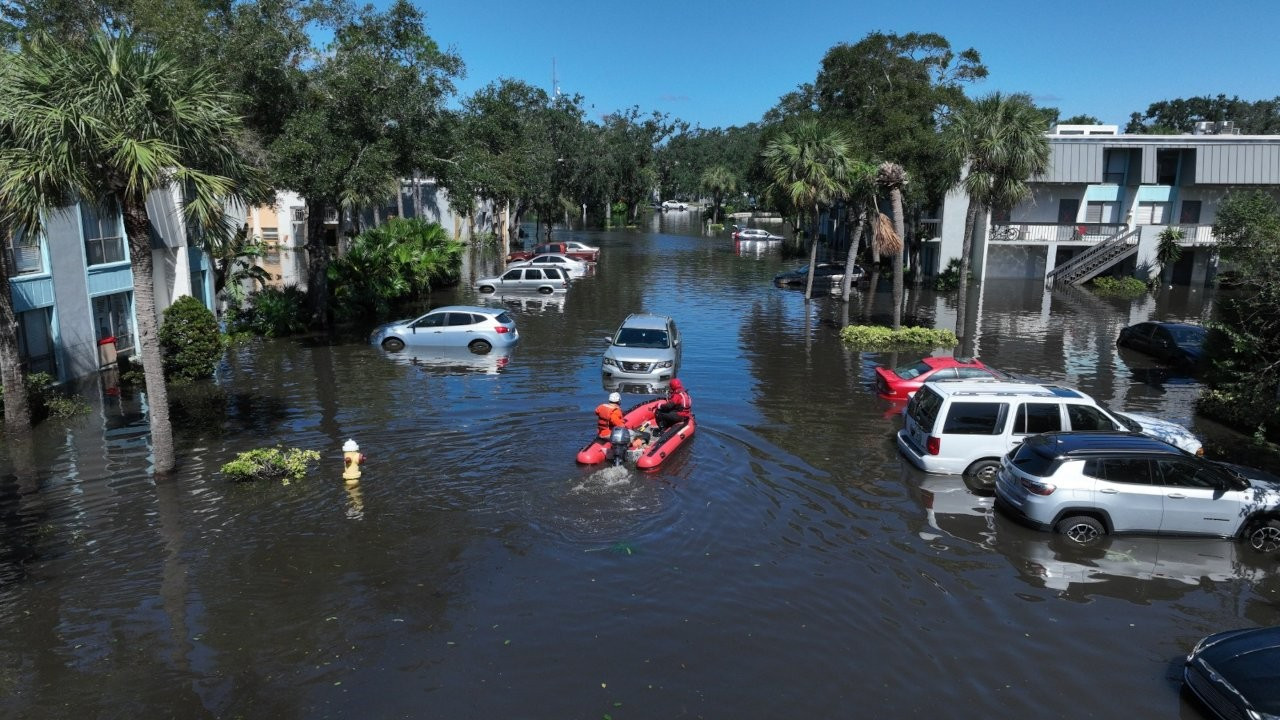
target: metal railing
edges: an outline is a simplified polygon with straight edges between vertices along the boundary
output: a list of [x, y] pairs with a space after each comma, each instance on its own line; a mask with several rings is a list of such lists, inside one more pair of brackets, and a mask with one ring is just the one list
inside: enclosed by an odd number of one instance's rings
[[1094, 277], [1137, 252], [1140, 227], [1129, 231], [1119, 233], [1071, 258], [1046, 274], [1046, 279], [1056, 284], [1078, 285]]
[[1210, 225], [1188, 224], [1171, 225], [1183, 232], [1183, 240], [1178, 244], [1190, 246], [1206, 246], [1218, 244], [1218, 239], [1213, 233], [1213, 227]]
[[1127, 230], [1127, 223], [1076, 223], [1070, 224], [1035, 222], [993, 224], [990, 240], [1002, 242], [1033, 243], [1051, 243], [1072, 242], [1099, 243]]

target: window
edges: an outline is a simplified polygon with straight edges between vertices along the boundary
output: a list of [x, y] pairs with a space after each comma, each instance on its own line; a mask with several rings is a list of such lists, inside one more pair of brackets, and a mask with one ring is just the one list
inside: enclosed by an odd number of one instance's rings
[[83, 202], [80, 206], [85, 239], [86, 261], [88, 266], [127, 261], [119, 211], [114, 205], [104, 208], [98, 208]]
[[958, 377], [957, 369], [953, 368], [945, 368], [937, 371], [928, 378], [930, 380], [941, 380], [954, 379]]
[[479, 316], [474, 316], [469, 313], [452, 312], [448, 314], [448, 326], [465, 326], [474, 324], [483, 319]]
[[1202, 466], [1183, 460], [1158, 460], [1157, 464], [1161, 484], [1172, 487], [1201, 488], [1211, 489], [1223, 485], [1220, 479], [1206, 466]]
[[1160, 225], [1167, 224], [1167, 219], [1169, 212], [1169, 202], [1140, 202], [1138, 205], [1137, 214], [1135, 218], [1135, 223], [1141, 225]]
[[504, 274], [501, 278], [502, 280], [513, 281], [517, 281], [521, 279], [523, 274], [523, 269], [513, 269]]
[[7, 250], [9, 254], [11, 268], [15, 275], [21, 275], [39, 273], [43, 272], [43, 262], [40, 245], [38, 238], [29, 238], [24, 231], [18, 231], [11, 236]]
[[1175, 149], [1157, 150], [1156, 163], [1156, 183], [1160, 185], [1174, 185], [1177, 181], [1180, 151]]
[[542, 271], [538, 269], [532, 269], [532, 268], [527, 271], [526, 278], [530, 280], [541, 280], [543, 276]]
[[1000, 433], [1007, 406], [1005, 403], [989, 402], [957, 402], [952, 404], [943, 430], [943, 434], [995, 435]]
[[1109, 417], [1096, 408], [1085, 405], [1068, 404], [1066, 407], [1071, 431], [1113, 431], [1118, 429]]
[[132, 325], [132, 295], [129, 291], [93, 298], [92, 302], [94, 319], [99, 340], [109, 337], [115, 337], [117, 350], [121, 352], [134, 347], [134, 333]]
[[925, 363], [921, 362], [909, 366], [897, 367], [894, 371], [901, 379], [908, 380], [913, 379], [931, 370], [931, 366]]
[[1027, 444], [1023, 444], [1012, 453], [1012, 463], [1025, 473], [1039, 477], [1051, 477], [1057, 468], [1058, 461], [1051, 455], [1036, 451], [1040, 448], [1035, 448]]
[[964, 379], [983, 379], [995, 377], [991, 373], [986, 370], [979, 368], [967, 368], [963, 367], [955, 369], [959, 378]]
[[442, 327], [446, 324], [446, 320], [448, 313], [434, 313], [426, 316], [414, 323], [414, 328], [429, 328]]
[[1179, 220], [1179, 224], [1199, 224], [1201, 215], [1201, 201], [1197, 200], [1184, 200], [1181, 205], [1181, 210]]
[[1018, 434], [1035, 434], [1062, 430], [1061, 423], [1060, 409], [1058, 403], [1023, 403], [1017, 410], [1013, 433]]
[[18, 333], [18, 352], [27, 373], [46, 372], [56, 377], [57, 370], [51, 322], [52, 308], [46, 307], [17, 313]]
[[1109, 458], [1105, 459], [1090, 460], [1085, 463], [1083, 473], [1087, 476], [1109, 482], [1139, 485], [1152, 485], [1151, 464], [1146, 458]]
[[907, 408], [907, 414], [926, 432], [932, 432], [936, 418], [943, 401], [930, 387], [926, 386], [912, 396]]
[[292, 219], [294, 223], [305, 223], [306, 215], [304, 207], [296, 207], [292, 209]]

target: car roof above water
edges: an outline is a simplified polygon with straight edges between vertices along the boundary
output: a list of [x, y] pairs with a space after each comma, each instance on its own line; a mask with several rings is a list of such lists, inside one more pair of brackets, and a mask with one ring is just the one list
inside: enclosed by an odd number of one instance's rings
[[1079, 399], [1091, 399], [1086, 394], [1074, 389], [1056, 385], [1005, 381], [994, 379], [990, 380], [974, 379], [945, 379], [929, 381], [924, 387], [930, 387], [938, 394], [944, 396], [1002, 397], [1008, 396]]
[[670, 317], [666, 316], [648, 313], [633, 313], [626, 318], [622, 324], [622, 327], [632, 328], [655, 329], [665, 329]]
[[1030, 437], [1024, 443], [1027, 447], [1043, 454], [1058, 457], [1074, 457], [1111, 454], [1153, 454], [1186, 456], [1186, 452], [1159, 439], [1140, 433], [1128, 432], [1050, 432]]

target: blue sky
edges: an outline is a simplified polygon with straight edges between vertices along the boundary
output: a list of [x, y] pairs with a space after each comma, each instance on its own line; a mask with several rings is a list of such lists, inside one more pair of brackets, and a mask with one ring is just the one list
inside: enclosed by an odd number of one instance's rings
[[704, 127], [724, 127], [756, 121], [785, 93], [816, 78], [822, 56], [836, 43], [855, 43], [870, 32], [938, 32], [956, 49], [977, 48], [991, 75], [968, 89], [971, 98], [995, 91], [1030, 93], [1040, 105], [1059, 107], [1063, 118], [1083, 112], [1123, 126], [1130, 114], [1160, 100], [1223, 93], [1250, 101], [1280, 97], [1280, 4], [1272, 0], [1236, 0], [1143, 2], [1079, 0], [1067, 3], [916, 0], [776, 0], [772, 2], [708, 0], [618, 2], [614, 0], [414, 0], [426, 13], [427, 32], [441, 45], [454, 49], [466, 62], [468, 76], [457, 84], [462, 96], [505, 76], [551, 90], [553, 58], [561, 90], [582, 95], [592, 118], [635, 105], [645, 112], [656, 110]]

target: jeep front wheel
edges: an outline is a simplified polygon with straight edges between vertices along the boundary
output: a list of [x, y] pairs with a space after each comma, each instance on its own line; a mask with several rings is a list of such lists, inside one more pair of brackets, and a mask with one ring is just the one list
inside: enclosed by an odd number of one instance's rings
[[1274, 519], [1257, 522], [1251, 529], [1247, 537], [1250, 546], [1256, 551], [1267, 554], [1273, 553], [1280, 549], [1280, 520]]

